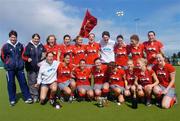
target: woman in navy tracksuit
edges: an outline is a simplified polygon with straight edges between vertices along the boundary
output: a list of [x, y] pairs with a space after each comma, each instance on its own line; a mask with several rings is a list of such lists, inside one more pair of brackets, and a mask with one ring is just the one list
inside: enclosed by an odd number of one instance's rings
[[9, 34], [9, 40], [6, 42], [2, 48], [1, 58], [4, 63], [4, 67], [7, 72], [7, 76], [6, 74], [7, 80], [8, 91], [10, 104], [12, 106], [14, 106], [16, 102], [16, 93], [15, 76], [16, 76], [20, 86], [25, 102], [26, 103], [32, 103], [31, 95], [30, 95], [28, 87], [26, 81], [24, 71], [24, 62], [22, 59], [23, 45], [19, 42], [17, 40], [17, 32], [12, 30]]
[[35, 33], [37, 34], [33, 34], [32, 39], [25, 48], [24, 52], [23, 53], [23, 58], [25, 61], [25, 67], [27, 72], [28, 84], [30, 91], [31, 94], [33, 98], [33, 101], [36, 102], [38, 101], [39, 94], [38, 89], [34, 86], [37, 82], [37, 78], [39, 70], [39, 66], [38, 65], [45, 57], [45, 50], [44, 46], [40, 43], [40, 38], [39, 34]]

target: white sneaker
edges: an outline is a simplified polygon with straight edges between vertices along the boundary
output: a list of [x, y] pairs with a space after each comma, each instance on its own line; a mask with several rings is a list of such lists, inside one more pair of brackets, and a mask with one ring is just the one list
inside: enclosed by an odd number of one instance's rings
[[27, 104], [32, 104], [33, 102], [34, 101], [30, 98], [29, 98], [24, 102]]
[[11, 101], [10, 104], [10, 106], [15, 106], [15, 101]]
[[55, 101], [52, 99], [49, 100], [49, 101], [51, 105], [53, 105]]
[[38, 97], [34, 97], [33, 100], [34, 103], [38, 103], [39, 101]]
[[152, 105], [150, 100], [149, 99], [146, 103], [146, 106], [150, 107]]

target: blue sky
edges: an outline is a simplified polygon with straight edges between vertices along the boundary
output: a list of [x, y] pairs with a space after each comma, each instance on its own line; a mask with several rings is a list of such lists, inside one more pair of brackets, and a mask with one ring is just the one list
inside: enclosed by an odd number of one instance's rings
[[[140, 36], [141, 42], [147, 40], [147, 33], [149, 30], [153, 30], [157, 33], [157, 38], [163, 42], [165, 46], [166, 53], [168, 54], [174, 52], [180, 51], [179, 44], [178, 46], [180, 35], [180, 1], [176, 0], [116, 0], [30, 0], [26, 1], [20, 0], [1, 0], [0, 3], [0, 43], [4, 43], [8, 38], [8, 32], [12, 29], [18, 30], [19, 35], [19, 39], [22, 43], [26, 44], [31, 38], [32, 34], [36, 32], [40, 34], [43, 42], [44, 42], [46, 37], [50, 34], [54, 34], [58, 37], [58, 42], [60, 43], [64, 34], [70, 34], [73, 38], [78, 34], [86, 9], [89, 9], [92, 14], [98, 19], [98, 23], [93, 31], [96, 35], [97, 40], [101, 39], [101, 34], [104, 30], [108, 30], [111, 34], [111, 38], [115, 39], [118, 34], [122, 34], [125, 38], [126, 43], [129, 43], [129, 38], [132, 34], [136, 33]], [[124, 11], [124, 16], [118, 17], [116, 14], [117, 11]], [[139, 18], [139, 21], [135, 22], [135, 18]], [[136, 23], [137, 25], [137, 32], [136, 29]]]

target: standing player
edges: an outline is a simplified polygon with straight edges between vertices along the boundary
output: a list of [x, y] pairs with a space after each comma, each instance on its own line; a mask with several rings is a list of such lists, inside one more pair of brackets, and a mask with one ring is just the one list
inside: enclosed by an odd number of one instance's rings
[[115, 60], [116, 64], [117, 64], [123, 68], [126, 68], [127, 64], [128, 58], [127, 48], [125, 44], [124, 45], [123, 36], [122, 35], [118, 35], [117, 38], [117, 43], [114, 48], [115, 58]]
[[102, 63], [108, 63], [112, 61], [115, 61], [114, 49], [115, 41], [111, 40], [110, 37], [110, 33], [108, 31], [104, 31], [102, 34], [102, 40], [100, 42], [101, 51], [100, 52], [102, 61], [104, 62]]
[[86, 47], [86, 60], [87, 64], [91, 65], [94, 64], [94, 60], [99, 57], [100, 57], [100, 45], [99, 44], [95, 42], [95, 34], [91, 33], [90, 33], [88, 38], [89, 40], [88, 46], [87, 44]]
[[87, 98], [91, 100], [94, 96], [93, 90], [91, 88], [91, 72], [90, 68], [87, 68], [86, 65], [86, 61], [83, 59], [81, 59], [79, 63], [79, 66], [73, 71], [73, 75], [76, 80], [77, 90], [80, 102], [83, 98], [84, 100], [87, 95]]
[[148, 34], [148, 38], [149, 40], [144, 42], [144, 44], [143, 42], [145, 52], [147, 57], [148, 63], [149, 65], [153, 65], [156, 64], [156, 55], [160, 53], [161, 54], [163, 54], [163, 45], [160, 41], [155, 38], [155, 32], [153, 31], [149, 31]]
[[84, 43], [83, 45], [83, 40], [81, 36], [77, 36], [75, 40], [76, 40], [76, 42], [74, 46], [73, 47], [73, 64], [78, 65], [80, 60], [83, 59], [85, 59], [85, 51], [86, 51]]
[[37, 83], [35, 85], [36, 88], [39, 88], [40, 85], [40, 102], [43, 106], [45, 104], [48, 92], [49, 90], [50, 92], [50, 104], [51, 104], [57, 108], [58, 108], [59, 110], [60, 106], [56, 101], [56, 97], [55, 96], [57, 89], [57, 81], [56, 83], [57, 77], [57, 70], [59, 63], [58, 61], [54, 60], [53, 59], [54, 55], [53, 52], [47, 52], [46, 56], [46, 60], [42, 62], [42, 64], [39, 70], [37, 81]]
[[45, 53], [46, 51], [44, 47], [40, 42], [40, 35], [36, 33], [32, 35], [32, 39], [25, 48], [23, 55], [23, 59], [25, 60], [25, 65], [27, 73], [28, 83], [29, 89], [30, 87], [30, 92], [33, 98], [34, 102], [37, 102], [39, 97], [39, 93], [37, 88], [34, 87], [34, 86], [37, 82], [37, 78], [39, 70], [39, 66], [38, 65], [45, 57]]
[[92, 67], [92, 75], [94, 79], [94, 85], [95, 99], [98, 99], [100, 96], [107, 97], [107, 95], [109, 91], [109, 83], [107, 82], [108, 80], [108, 72], [107, 68], [108, 69], [107, 65], [103, 65], [101, 62], [100, 58], [96, 58], [94, 61], [94, 65], [96, 65]]
[[124, 87], [125, 74], [124, 70], [123, 70], [117, 67], [119, 66], [114, 62], [110, 62], [109, 67], [110, 67], [109, 69], [110, 73], [109, 77], [110, 87], [112, 91], [113, 91], [115, 95], [113, 95], [119, 99], [117, 99], [118, 103], [116, 104], [121, 105], [124, 101], [124, 96], [123, 96], [125, 88]]
[[55, 35], [49, 35], [46, 40], [46, 43], [48, 44], [44, 45], [44, 46], [46, 50], [46, 52], [53, 52], [53, 56], [54, 54], [53, 59], [56, 60], [58, 59], [58, 53], [59, 49], [57, 43], [56, 44], [56, 39]]
[[144, 48], [143, 44], [141, 44], [139, 43], [139, 39], [138, 35], [132, 35], [130, 38], [131, 42], [129, 46], [128, 47], [128, 54], [131, 54], [133, 62], [134, 62], [135, 66], [136, 66], [137, 61], [139, 58], [143, 58], [144, 56], [144, 51], [143, 53], [144, 49]]
[[161, 54], [157, 54], [157, 63], [154, 67], [153, 65], [153, 69], [157, 75], [158, 78], [160, 82], [158, 86], [157, 84], [154, 88], [154, 92], [158, 101], [162, 107], [163, 108], [167, 109], [168, 108], [172, 107], [177, 100], [175, 93], [175, 83], [174, 85], [175, 79], [175, 75], [176, 71], [174, 67], [170, 64], [166, 63], [164, 58]]
[[74, 95], [74, 91], [76, 87], [76, 83], [75, 82], [72, 78], [72, 71], [74, 67], [70, 62], [70, 57], [71, 57], [70, 53], [66, 53], [63, 58], [64, 58], [62, 63], [60, 63], [60, 64], [57, 71], [58, 78], [57, 80], [59, 89], [61, 90], [66, 97], [68, 97], [70, 102], [72, 102]]
[[69, 53], [70, 55], [70, 61], [72, 64], [72, 57], [73, 47], [75, 46], [71, 45], [71, 39], [70, 35], [64, 35], [63, 40], [64, 41], [63, 44], [62, 43], [59, 47], [60, 51], [60, 61], [63, 62], [64, 58], [64, 54]]
[[17, 40], [17, 32], [13, 30], [11, 30], [9, 34], [9, 39], [5, 45], [3, 45], [1, 53], [1, 58], [4, 64], [4, 67], [6, 71], [7, 82], [8, 92], [10, 104], [12, 106], [14, 106], [16, 102], [16, 91], [15, 76], [16, 76], [20, 86], [25, 102], [26, 103], [32, 103], [31, 95], [30, 94], [27, 84], [24, 71], [24, 63], [21, 56], [23, 52], [23, 45], [19, 42]]
[[145, 96], [146, 101], [146, 105], [149, 106], [151, 106], [152, 91], [154, 87], [154, 86], [158, 85], [159, 81], [157, 78], [156, 74], [155, 73], [152, 69], [148, 70], [146, 66], [147, 66], [147, 60], [143, 58], [141, 58], [137, 60], [137, 64], [140, 70], [138, 72], [137, 70], [136, 76], [139, 78], [135, 80], [135, 85], [136, 83], [138, 93], [138, 97], [141, 97], [139, 98], [144, 99]]

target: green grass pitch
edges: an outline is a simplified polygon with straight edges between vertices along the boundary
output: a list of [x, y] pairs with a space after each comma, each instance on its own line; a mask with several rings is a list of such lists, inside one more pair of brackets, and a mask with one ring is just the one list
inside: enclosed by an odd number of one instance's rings
[[[150, 107], [146, 107], [145, 105], [141, 104], [138, 105], [138, 109], [133, 109], [129, 107], [127, 102], [120, 106], [112, 102], [111, 101], [108, 107], [100, 108], [98, 108], [95, 104], [97, 103], [95, 102], [73, 102], [72, 104], [65, 102], [67, 103], [62, 103], [63, 107], [59, 110], [57, 110], [51, 107], [48, 102], [45, 106], [41, 106], [40, 104], [25, 104], [22, 99], [20, 94], [19, 85], [17, 85], [17, 93], [19, 98], [18, 102], [14, 107], [10, 107], [9, 105], [7, 93], [7, 86], [6, 79], [5, 75], [7, 74], [5, 72], [2, 68], [0, 71], [0, 117], [1, 121], [178, 121], [180, 118], [180, 105], [178, 104], [176, 105], [172, 108], [167, 110], [158, 108], [154, 105]], [[180, 94], [180, 67], [176, 67], [177, 72], [176, 73], [176, 91], [177, 95]], [[180, 100], [180, 98], [178, 95], [178, 100]]]

